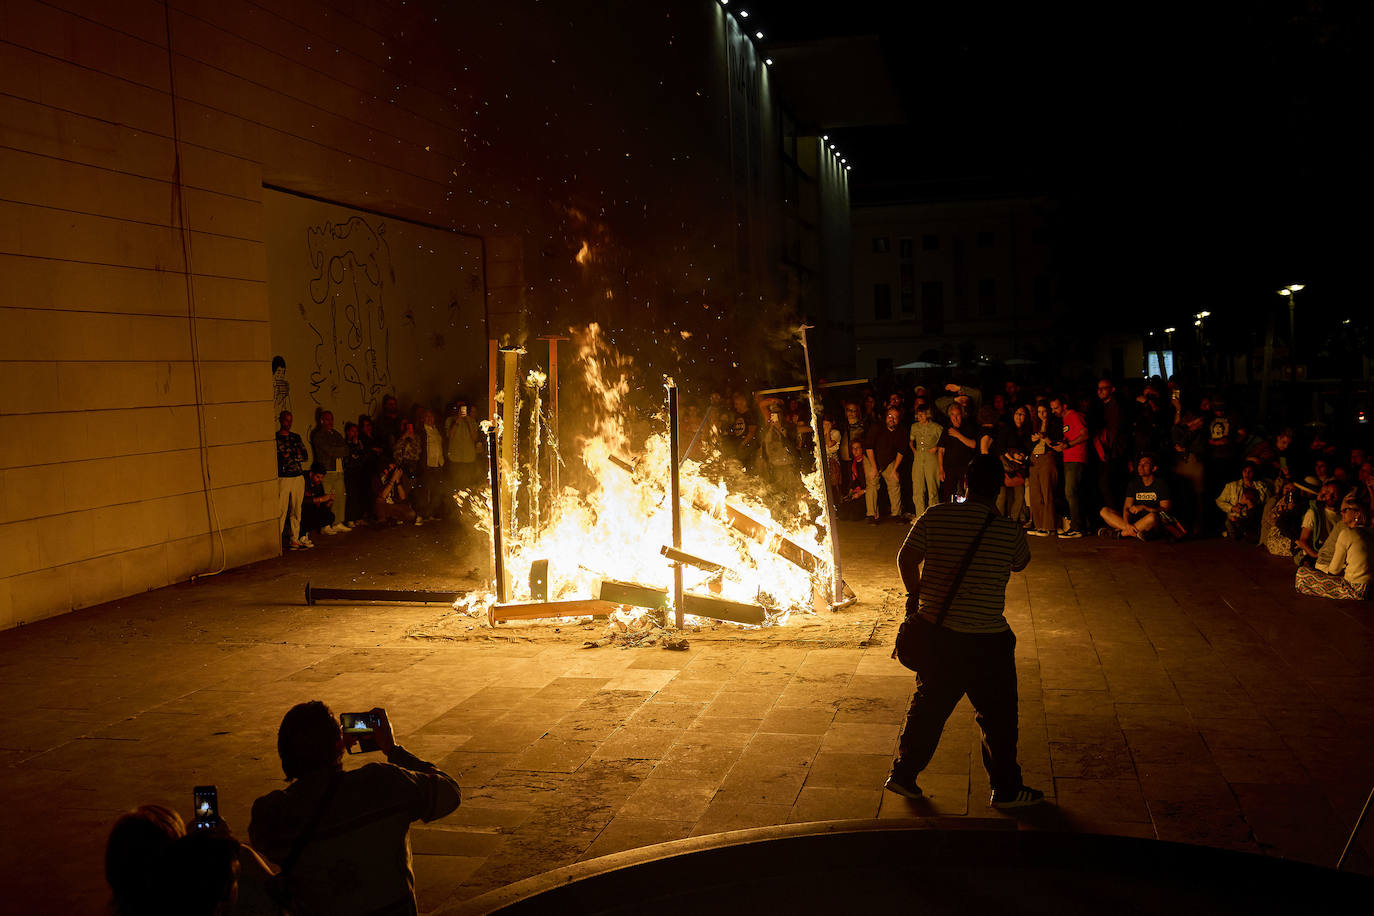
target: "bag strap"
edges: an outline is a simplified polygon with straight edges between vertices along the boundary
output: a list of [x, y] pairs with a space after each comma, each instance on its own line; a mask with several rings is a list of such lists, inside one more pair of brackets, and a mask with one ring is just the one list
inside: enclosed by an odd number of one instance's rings
[[279, 877], [284, 880], [294, 866], [316, 831], [330, 802], [335, 794], [342, 777], [342, 770], [335, 770], [331, 775], [329, 783], [318, 805], [305, 829], [296, 840], [281, 866]]
[[970, 545], [958, 569], [956, 576], [947, 593], [936, 616], [935, 626], [941, 626], [949, 610], [976, 551], [996, 515], [995, 510], [990, 509], [978, 533]]

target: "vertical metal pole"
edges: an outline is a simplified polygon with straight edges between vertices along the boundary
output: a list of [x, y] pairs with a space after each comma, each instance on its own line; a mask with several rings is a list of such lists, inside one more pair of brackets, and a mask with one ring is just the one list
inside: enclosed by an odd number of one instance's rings
[[843, 600], [843, 583], [838, 545], [837, 518], [828, 481], [828, 467], [826, 461], [826, 446], [820, 405], [817, 399], [807, 333], [812, 327], [803, 325], [800, 331], [807, 376], [807, 385], [812, 415], [813, 440], [815, 444], [817, 465], [821, 475], [831, 553], [831, 601], [836, 604]]
[[494, 424], [496, 420], [496, 412], [495, 408], [498, 379], [498, 341], [492, 338], [489, 342], [488, 404], [486, 418]]
[[[679, 460], [678, 394], [675, 382], [670, 379], [667, 386], [670, 450], [670, 488], [672, 531], [672, 547], [677, 550], [682, 550]], [[674, 579], [674, 607], [676, 628], [682, 630], [684, 623], [683, 600], [684, 589], [682, 564], [675, 561], [673, 565]]]
[[515, 462], [515, 452], [517, 439], [516, 420], [518, 393], [518, 359], [521, 352], [519, 348], [506, 348], [501, 351], [503, 359], [503, 373], [502, 386], [504, 397], [502, 408], [503, 421], [501, 433], [501, 451], [502, 469], [507, 481], [507, 487], [501, 493], [503, 512], [508, 524], [512, 525], [512, 534], [516, 529], [516, 488], [519, 478]]
[[489, 459], [489, 475], [491, 491], [493, 555], [494, 561], [495, 591], [498, 603], [507, 602], [502, 534], [501, 498], [499, 464], [499, 457], [497, 447], [497, 425], [494, 419], [488, 423], [487, 444]]

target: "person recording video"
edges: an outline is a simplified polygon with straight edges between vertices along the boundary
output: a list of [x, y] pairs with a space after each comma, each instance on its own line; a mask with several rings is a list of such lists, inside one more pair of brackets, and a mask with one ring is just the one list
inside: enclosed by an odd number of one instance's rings
[[[396, 743], [384, 709], [375, 708], [366, 714], [346, 714], [347, 735], [327, 705], [313, 701], [296, 705], [284, 715], [278, 734], [278, 750], [288, 786], [261, 797], [253, 804], [249, 832], [254, 847], [279, 866], [291, 912], [297, 916], [385, 913], [413, 914], [417, 912], [408, 831], [414, 820], [433, 821], [457, 809], [462, 798], [457, 782], [433, 764], [420, 760]], [[342, 762], [344, 751], [354, 746], [375, 747], [387, 760], [344, 772]]]

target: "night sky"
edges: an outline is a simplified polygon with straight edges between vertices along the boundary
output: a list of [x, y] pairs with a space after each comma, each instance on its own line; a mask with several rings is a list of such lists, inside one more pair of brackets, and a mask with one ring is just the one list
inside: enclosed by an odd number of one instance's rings
[[1142, 325], [1182, 324], [1193, 310], [1210, 309], [1220, 334], [1233, 322], [1249, 322], [1252, 308], [1280, 303], [1273, 291], [1287, 283], [1306, 283], [1301, 307], [1336, 318], [1357, 316], [1367, 310], [1368, 293], [1355, 276], [1368, 255], [1371, 194], [1364, 124], [1368, 119], [1372, 4], [1300, 2], [1146, 5], [912, 3], [904, 9], [831, 3], [734, 0], [773, 41], [859, 34], [881, 34], [889, 69], [907, 111], [907, 124], [829, 131], [854, 166], [850, 182], [855, 203], [951, 189], [1045, 192], [1062, 201], [1065, 294], [1076, 311], [1113, 310], [1127, 328], [1146, 310], [1158, 316]]

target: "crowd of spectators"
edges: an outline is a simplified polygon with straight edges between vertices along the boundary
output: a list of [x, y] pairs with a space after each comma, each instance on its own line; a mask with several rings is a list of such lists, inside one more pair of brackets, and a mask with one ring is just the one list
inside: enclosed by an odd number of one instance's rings
[[418, 524], [450, 517], [454, 510], [453, 494], [477, 484], [482, 478], [485, 447], [477, 421], [467, 401], [457, 400], [447, 408], [441, 425], [433, 410], [417, 403], [407, 415], [402, 413], [397, 397], [386, 396], [376, 417], [365, 414], [338, 430], [332, 410], [318, 407], [308, 437], [309, 445], [293, 430], [294, 416], [290, 410], [281, 412], [275, 439], [278, 466], [279, 522], [286, 547], [294, 550], [314, 547], [312, 534], [338, 535], [364, 524]]
[[[1367, 454], [1353, 443], [1334, 444], [1315, 434], [1300, 438], [1289, 428], [1268, 437], [1212, 394], [1186, 400], [1175, 381], [1155, 377], [1122, 385], [1103, 377], [1089, 391], [1025, 388], [1011, 380], [992, 392], [951, 381], [938, 387], [830, 389], [819, 412], [827, 486], [841, 518], [879, 524], [885, 519], [911, 521], [935, 503], [963, 498], [968, 463], [979, 453], [998, 456], [1006, 473], [997, 509], [1025, 526], [1029, 536], [1073, 539], [1089, 534], [1146, 541], [1220, 537], [1261, 546], [1296, 563], [1298, 590], [1333, 597], [1365, 597], [1369, 588], [1370, 509], [1374, 488]], [[803, 397], [713, 393], [708, 406], [684, 414], [699, 455], [713, 448], [776, 488], [795, 487], [798, 475], [815, 467], [812, 414]]]

